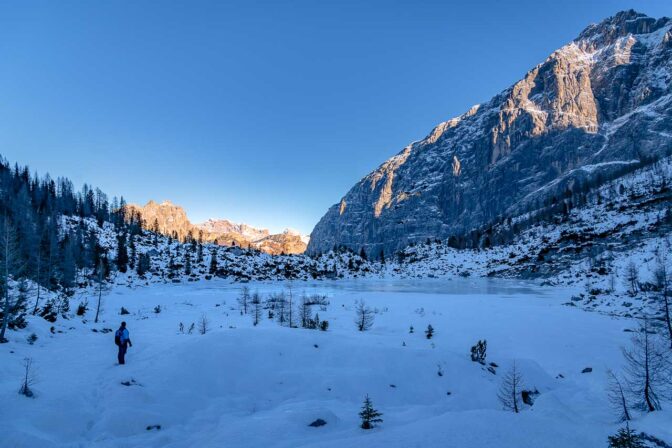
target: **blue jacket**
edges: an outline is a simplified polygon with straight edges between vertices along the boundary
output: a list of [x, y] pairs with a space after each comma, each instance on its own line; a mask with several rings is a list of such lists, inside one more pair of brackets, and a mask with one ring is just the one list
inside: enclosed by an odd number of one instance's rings
[[125, 328], [123, 329], [121, 329], [117, 330], [117, 334], [119, 335], [120, 343], [120, 344], [124, 344], [125, 342], [129, 341], [130, 338], [128, 330]]

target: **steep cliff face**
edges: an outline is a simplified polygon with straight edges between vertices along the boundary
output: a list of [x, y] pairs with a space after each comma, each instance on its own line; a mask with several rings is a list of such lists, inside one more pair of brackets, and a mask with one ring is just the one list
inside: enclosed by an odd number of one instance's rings
[[[126, 206], [129, 210], [140, 213], [148, 229], [154, 230], [157, 225], [159, 233], [170, 236], [177, 235], [178, 239], [183, 240], [187, 236], [190, 231], [194, 232], [194, 227], [189, 220], [185, 211], [183, 208], [168, 201], [164, 201], [160, 204], [151, 200], [144, 206], [140, 206], [133, 204]], [[197, 231], [192, 236], [198, 236]]]
[[553, 53], [542, 63], [527, 73], [523, 79], [482, 105], [475, 106], [463, 115], [440, 124], [425, 138], [409, 145], [355, 185], [338, 203], [331, 207], [312, 232], [307, 252], [318, 253], [342, 244], [358, 251], [362, 247], [375, 256], [382, 250], [388, 254], [415, 242], [433, 238], [445, 238], [487, 225], [503, 217], [520, 215], [548, 199], [583, 188], [672, 152], [672, 19], [654, 19], [633, 11], [625, 11], [583, 31], [577, 39]]

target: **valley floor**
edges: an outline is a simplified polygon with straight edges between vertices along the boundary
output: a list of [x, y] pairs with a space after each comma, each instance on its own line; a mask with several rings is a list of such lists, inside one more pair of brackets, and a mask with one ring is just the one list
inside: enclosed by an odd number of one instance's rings
[[[3, 447], [434, 447], [590, 448], [606, 446], [607, 437], [619, 428], [606, 397], [607, 369], [622, 370], [621, 347], [629, 343], [629, 330], [637, 327], [635, 320], [595, 313], [564, 305], [577, 290], [507, 280], [459, 278], [448, 280], [345, 280], [337, 282], [293, 282], [294, 298], [304, 294], [327, 294], [330, 305], [312, 309], [329, 322], [329, 331], [282, 327], [270, 320], [265, 309], [260, 325], [254, 327], [251, 315], [241, 315], [236, 299], [242, 285], [219, 280], [131, 288], [119, 285], [105, 296], [103, 321], [94, 325], [92, 312], [52, 324], [36, 317], [24, 331], [10, 332], [10, 343], [0, 346], [0, 431]], [[502, 410], [497, 394], [502, 378], [515, 359], [527, 389], [539, 392], [533, 404], [518, 414]], [[638, 413], [631, 427], [672, 443], [672, 412], [666, 410], [643, 416]], [[114, 330], [126, 319], [133, 343], [124, 366], [116, 365], [116, 349], [110, 329]], [[359, 428], [358, 412], [367, 393], [385, 421], [369, 432]], [[354, 304], [360, 298], [376, 311], [373, 328], [365, 333], [356, 331]], [[24, 358], [31, 357], [35, 367], [34, 399], [18, 395]], [[469, 349], [479, 339], [488, 339], [488, 362], [497, 363], [496, 375], [470, 360]], [[272, 293], [287, 289], [287, 282], [247, 283], [265, 299]], [[181, 321], [187, 329], [206, 315], [211, 329], [204, 335], [177, 331]], [[430, 323], [436, 332], [430, 341], [423, 332]], [[328, 424], [316, 428], [307, 425], [320, 417]], [[33, 346], [25, 341], [32, 331], [39, 337]], [[122, 305], [131, 314], [119, 316]]]

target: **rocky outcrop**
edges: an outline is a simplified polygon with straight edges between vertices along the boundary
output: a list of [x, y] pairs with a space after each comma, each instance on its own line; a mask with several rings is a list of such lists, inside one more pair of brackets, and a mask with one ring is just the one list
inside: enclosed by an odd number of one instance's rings
[[568, 195], [672, 152], [672, 19], [655, 19], [633, 11], [625, 11], [583, 31], [577, 39], [554, 52], [542, 63], [527, 73], [524, 78], [483, 105], [475, 106], [463, 115], [440, 124], [425, 138], [409, 145], [354, 186], [338, 203], [331, 207], [312, 232], [308, 253], [319, 253], [341, 245], [357, 250], [363, 248], [371, 255], [394, 252], [413, 242], [458, 235], [503, 219], [520, 215], [555, 197]]
[[[133, 204], [128, 204], [127, 209], [132, 212], [139, 213], [145, 223], [145, 227], [151, 230], [157, 230], [162, 234], [175, 237], [180, 240], [184, 240], [190, 232], [194, 233], [194, 227], [189, 220], [185, 211], [182, 207], [175, 205], [169, 201], [164, 201], [160, 204], [150, 200], [145, 206], [141, 206]], [[197, 231], [194, 236], [198, 235]]]
[[267, 236], [254, 242], [254, 247], [255, 247], [267, 253], [276, 255], [283, 254], [299, 254], [304, 253], [307, 247], [307, 243], [304, 237], [298, 233], [286, 229], [283, 233]]

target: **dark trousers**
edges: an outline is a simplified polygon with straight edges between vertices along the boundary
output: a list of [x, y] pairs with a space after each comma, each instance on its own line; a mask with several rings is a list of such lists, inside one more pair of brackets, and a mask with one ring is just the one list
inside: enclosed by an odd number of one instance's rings
[[128, 344], [128, 342], [124, 342], [119, 345], [118, 356], [118, 360], [119, 364], [125, 364], [125, 355], [127, 350]]

